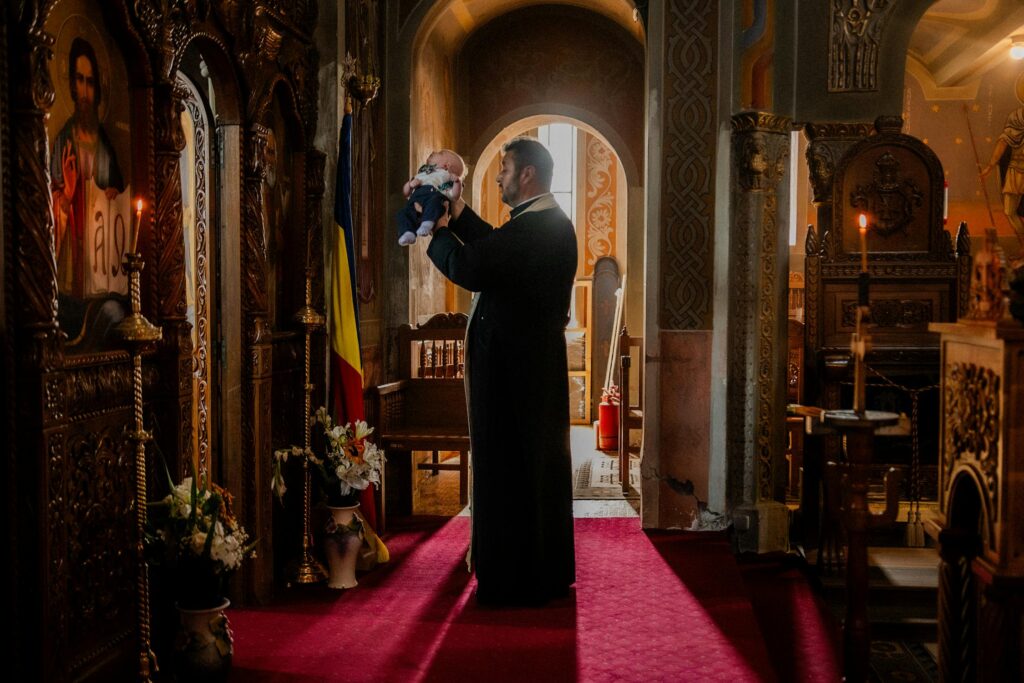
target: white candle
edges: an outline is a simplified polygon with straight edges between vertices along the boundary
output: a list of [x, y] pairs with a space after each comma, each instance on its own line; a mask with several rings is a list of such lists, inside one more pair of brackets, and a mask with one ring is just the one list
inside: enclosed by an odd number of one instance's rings
[[868, 272], [867, 245], [866, 241], [867, 229], [867, 221], [865, 213], [861, 213], [859, 216], [860, 252], [861, 250], [861, 272]]
[[141, 198], [137, 200], [134, 224], [133, 226], [130, 253], [137, 253], [137, 244], [142, 222], [143, 202]]

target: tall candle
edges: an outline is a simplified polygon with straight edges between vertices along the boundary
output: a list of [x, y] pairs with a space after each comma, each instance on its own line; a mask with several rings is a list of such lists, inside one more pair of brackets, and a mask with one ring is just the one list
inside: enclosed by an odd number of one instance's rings
[[143, 206], [143, 202], [141, 198], [137, 200], [136, 207], [135, 218], [132, 233], [132, 238], [130, 250], [130, 253], [137, 253], [137, 245], [139, 233], [141, 229]]
[[867, 231], [867, 221], [865, 213], [860, 213], [859, 218], [860, 249], [861, 255], [861, 272], [868, 272], [867, 243], [866, 239]]

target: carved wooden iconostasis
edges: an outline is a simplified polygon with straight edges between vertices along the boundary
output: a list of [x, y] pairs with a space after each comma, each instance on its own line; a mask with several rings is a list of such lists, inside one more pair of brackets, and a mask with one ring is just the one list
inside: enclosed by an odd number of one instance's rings
[[[324, 310], [322, 220], [325, 155], [311, 146], [317, 124], [318, 58], [312, 39], [318, 11], [314, 2], [26, 0], [5, 5], [4, 56], [11, 87], [2, 98], [6, 328], [9, 332], [8, 426], [13, 445], [6, 460], [12, 548], [16, 548], [14, 609], [20, 624], [18, 680], [129, 680], [138, 667], [136, 580], [140, 573], [134, 524], [135, 468], [125, 433], [131, 414], [130, 360], [111, 329], [126, 313], [127, 281], [120, 262], [136, 237], [146, 266], [142, 274], [143, 314], [162, 329], [163, 338], [144, 358], [145, 425], [155, 438], [147, 446], [149, 500], [164, 494], [163, 457], [176, 479], [197, 467], [234, 494], [241, 522], [260, 543], [258, 556], [235, 579], [236, 600], [264, 600], [272, 589], [275, 550], [269, 477], [272, 448], [300, 442], [302, 341], [293, 317], [304, 301], [307, 270], [312, 280], [313, 306]], [[159, 650], [162, 615], [160, 577], [153, 575], [153, 641]], [[137, 199], [144, 206], [137, 236], [133, 227]], [[323, 377], [323, 362], [314, 360], [313, 377]]]

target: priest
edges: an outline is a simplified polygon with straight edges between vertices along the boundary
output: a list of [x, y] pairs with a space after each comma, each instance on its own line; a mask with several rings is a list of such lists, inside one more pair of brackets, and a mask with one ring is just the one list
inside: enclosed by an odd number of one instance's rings
[[550, 153], [536, 138], [518, 137], [505, 144], [497, 179], [503, 202], [511, 207], [511, 219], [498, 229], [484, 221], [459, 197], [453, 201], [447, 226], [440, 220], [427, 252], [433, 263], [450, 281], [474, 293], [466, 340], [466, 378], [469, 407], [472, 473], [472, 560], [477, 579], [476, 599], [480, 605], [539, 605], [567, 594], [575, 580], [566, 344], [564, 335], [577, 261], [575, 229], [550, 192], [554, 164]]

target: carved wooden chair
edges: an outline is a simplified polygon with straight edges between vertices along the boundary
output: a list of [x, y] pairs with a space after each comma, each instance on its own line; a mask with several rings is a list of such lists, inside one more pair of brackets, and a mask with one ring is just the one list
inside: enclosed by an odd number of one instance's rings
[[[463, 345], [468, 316], [460, 313], [440, 313], [419, 326], [403, 325], [397, 331], [399, 379], [371, 389], [371, 394], [376, 405], [377, 437], [388, 458], [386, 473], [387, 491], [383, 508], [391, 513], [411, 514], [413, 451], [426, 451], [431, 453], [429, 461], [416, 464], [416, 469], [431, 471], [457, 470], [460, 476], [459, 491], [460, 503], [465, 505], [468, 499], [469, 428], [464, 379], [464, 352]], [[438, 455], [443, 452], [459, 452], [458, 463], [443, 462]]]

